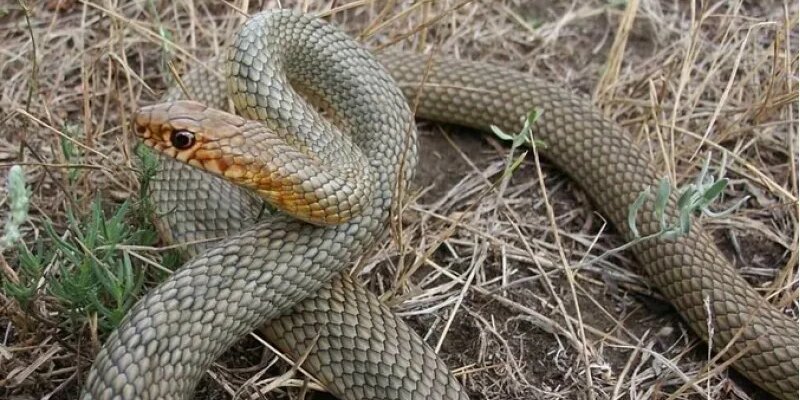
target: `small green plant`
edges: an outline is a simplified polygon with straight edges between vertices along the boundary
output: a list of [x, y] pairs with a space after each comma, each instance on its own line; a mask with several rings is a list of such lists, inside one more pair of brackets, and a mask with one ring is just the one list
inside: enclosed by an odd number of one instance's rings
[[151, 218], [155, 213], [155, 207], [149, 196], [152, 177], [156, 174], [158, 166], [158, 160], [155, 154], [145, 146], [140, 145], [135, 148], [135, 155], [139, 158], [141, 169], [140, 180], [140, 185], [138, 193], [137, 213], [138, 221], [142, 226], [151, 226]]
[[541, 115], [541, 110], [534, 109], [528, 113], [523, 123], [523, 126], [519, 132], [514, 134], [507, 134], [498, 127], [490, 124], [490, 128], [495, 135], [502, 140], [511, 142], [511, 150], [509, 154], [504, 175], [507, 176], [517, 169], [524, 159], [528, 152], [524, 152], [515, 160], [512, 158], [516, 149], [524, 144], [531, 146], [535, 146], [542, 148], [547, 147], [544, 142], [533, 138], [532, 127]]
[[709, 152], [700, 172], [693, 183], [687, 185], [681, 189], [681, 194], [677, 203], [679, 214], [677, 221], [669, 222], [665, 211], [671, 194], [671, 184], [667, 178], [661, 178], [654, 197], [649, 187], [642, 191], [634, 202], [629, 206], [627, 224], [635, 239], [642, 239], [636, 225], [636, 215], [649, 197], [655, 201], [654, 212], [660, 223], [660, 232], [655, 234], [669, 240], [690, 233], [693, 214], [701, 213], [710, 217], [717, 218], [724, 216], [735, 210], [748, 200], [750, 196], [745, 196], [729, 208], [720, 212], [712, 212], [708, 206], [720, 196], [729, 182], [725, 175], [726, 158], [724, 152], [719, 172], [716, 178], [708, 173], [712, 156]]
[[29, 194], [20, 167], [13, 167], [9, 173], [8, 192], [10, 211], [2, 239], [0, 250], [15, 250], [14, 279], [4, 279], [0, 287], [5, 295], [17, 301], [24, 310], [38, 298], [46, 298], [57, 314], [58, 325], [71, 330], [78, 330], [96, 317], [101, 334], [115, 328], [135, 301], [144, 285], [144, 269], [138, 268], [129, 246], [153, 246], [157, 240], [156, 232], [150, 221], [153, 209], [147, 194], [150, 181], [156, 169], [156, 158], [151, 154], [137, 152], [142, 162], [140, 201], [135, 203], [109, 204], [103, 201], [100, 196], [95, 196], [86, 213], [80, 214], [69, 206], [72, 202], [66, 202], [66, 230], [57, 232], [55, 223], [47, 219], [43, 224], [43, 235], [29, 245], [21, 241], [18, 229], [26, 217]]
[[155, 244], [156, 236], [152, 230], [133, 228], [127, 219], [131, 210], [128, 202], [123, 203], [109, 217], [102, 210], [102, 200], [98, 197], [91, 203], [90, 212], [85, 221], [81, 221], [71, 211], [67, 211], [68, 231], [62, 235], [56, 232], [51, 221], [44, 224], [45, 240], [36, 241], [33, 249], [19, 245], [18, 282], [6, 281], [3, 287], [4, 291], [19, 302], [23, 307], [28, 305], [39, 290], [53, 298], [61, 309], [61, 323], [76, 329], [97, 313], [101, 329], [109, 329], [116, 326], [132, 304], [143, 282], [143, 271], [135, 269], [129, 253], [119, 248], [125, 244]]
[[546, 144], [542, 141], [534, 139], [532, 133], [532, 126], [540, 117], [542, 113], [541, 110], [533, 109], [527, 115], [523, 123], [523, 127], [518, 133], [511, 135], [504, 132], [501, 129], [495, 125], [490, 125], [490, 128], [497, 137], [503, 140], [512, 142], [512, 148], [517, 148], [523, 144], [534, 145], [542, 147]]

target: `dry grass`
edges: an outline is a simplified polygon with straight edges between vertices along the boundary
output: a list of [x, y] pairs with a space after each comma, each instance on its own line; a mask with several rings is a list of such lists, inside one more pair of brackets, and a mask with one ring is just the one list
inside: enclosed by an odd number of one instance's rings
[[[733, 372], [715, 370], [704, 347], [638, 274], [625, 252], [592, 264], [586, 262], [622, 244], [575, 186], [555, 169], [530, 157], [503, 190], [485, 196], [491, 177], [502, 171], [508, 148], [491, 139], [424, 123], [422, 164], [417, 182], [418, 194], [405, 210], [403, 229], [359, 266], [356, 273], [436, 348], [476, 398], [497, 399], [528, 398], [749, 398], [763, 395]], [[599, 106], [634, 135], [664, 174], [681, 184], [694, 178], [707, 152], [726, 153], [732, 185], [726, 190], [724, 204], [748, 194], [754, 197], [731, 216], [704, 223], [748, 281], [797, 318], [798, 213], [797, 196], [798, 9], [793, 1], [565, 1], [485, 0], [306, 2], [283, 0], [283, 6], [317, 11], [335, 9], [331, 19], [372, 46], [393, 45], [506, 64], [594, 95]], [[139, 105], [154, 102], [169, 82], [169, 61], [179, 72], [217, 52], [241, 21], [243, 12], [255, 13], [260, 5], [193, 0], [136, 2], [51, 0], [0, 3], [0, 178], [12, 164], [23, 164], [33, 188], [32, 212], [25, 229], [28, 244], [41, 237], [44, 220], [53, 220], [56, 231], [68, 235], [64, 210], [71, 206], [81, 215], [98, 192], [110, 207], [136, 195], [138, 184], [127, 117]], [[55, 325], [60, 309], [49, 296], [38, 296], [27, 311], [4, 294], [0, 299], [0, 396], [15, 398], [74, 398], [100, 341], [95, 323], [71, 331]], [[275, 357], [253, 338], [245, 340], [210, 370], [199, 392], [207, 398], [227, 398], [236, 391], [255, 397], [272, 382], [261, 374]], [[269, 395], [298, 394], [302, 375], [278, 385]], [[3, 280], [14, 279], [15, 257], [8, 251], [0, 261]], [[73, 140], [77, 156], [65, 156], [61, 142]], [[159, 252], [130, 250], [146, 260], [159, 260]], [[266, 1], [263, 8], [276, 7], [279, 1]], [[171, 38], [177, 46], [164, 44], [163, 37]]]

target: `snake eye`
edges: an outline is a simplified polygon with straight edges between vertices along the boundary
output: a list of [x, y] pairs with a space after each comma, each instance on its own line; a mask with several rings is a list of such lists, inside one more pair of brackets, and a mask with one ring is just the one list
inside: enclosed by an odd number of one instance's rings
[[170, 140], [173, 147], [181, 150], [189, 148], [193, 146], [195, 142], [195, 137], [194, 133], [184, 130], [178, 130], [172, 132], [170, 136]]

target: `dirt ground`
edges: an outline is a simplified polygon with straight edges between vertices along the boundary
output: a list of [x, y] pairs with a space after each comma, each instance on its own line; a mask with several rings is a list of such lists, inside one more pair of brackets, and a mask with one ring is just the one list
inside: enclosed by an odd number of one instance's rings
[[[730, 184], [713, 210], [723, 210], [747, 195], [751, 198], [729, 216], [703, 219], [703, 224], [743, 276], [778, 308], [797, 320], [798, 215], [797, 196], [798, 10], [795, 1], [525, 1], [261, 1], [97, 1], [49, 0], [0, 3], [0, 179], [14, 163], [23, 165], [33, 190], [31, 212], [22, 230], [29, 245], [43, 237], [44, 220], [51, 219], [57, 232], [67, 232], [66, 208], [86, 216], [91, 200], [99, 195], [107, 208], [138, 195], [138, 178], [128, 117], [137, 106], [154, 103], [166, 88], [169, 60], [180, 73], [221, 50], [245, 14], [278, 7], [334, 12], [328, 18], [371, 47], [387, 45], [503, 64], [589, 94], [606, 114], [627, 129], [664, 175], [681, 185], [692, 182], [710, 151], [715, 174], [724, 152]], [[587, 263], [624, 244], [573, 181], [552, 165], [528, 155], [503, 191], [489, 190], [505, 168], [509, 147], [490, 134], [420, 121], [421, 158], [411, 199], [403, 213], [403, 236], [394, 235], [352, 270], [435, 348], [475, 399], [768, 398], [764, 393], [718, 361], [638, 272], [631, 254], [622, 252]], [[0, 398], [75, 398], [103, 335], [90, 323], [70, 328], [54, 323], [64, 311], [48, 293], [44, 283], [31, 307], [23, 307], [6, 291], [0, 293]], [[209, 370], [199, 388], [197, 398], [301, 398], [302, 373], [263, 393], [288, 366], [253, 335], [242, 340]], [[1, 257], [0, 280], [19, 272], [14, 250]], [[65, 157], [61, 137], [68, 135], [84, 149], [80, 158]], [[161, 263], [163, 253], [146, 248], [129, 250], [154, 264]], [[0, 210], [5, 214], [9, 201], [0, 195]], [[547, 190], [539, 188], [539, 169]], [[163, 45], [166, 36], [179, 46]]]

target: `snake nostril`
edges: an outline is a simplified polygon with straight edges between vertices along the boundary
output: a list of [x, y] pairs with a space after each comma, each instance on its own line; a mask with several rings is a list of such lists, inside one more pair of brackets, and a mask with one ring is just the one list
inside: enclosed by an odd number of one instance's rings
[[195, 137], [194, 133], [184, 130], [178, 130], [172, 132], [170, 136], [170, 141], [173, 146], [178, 149], [186, 149], [194, 145], [195, 141]]

